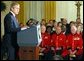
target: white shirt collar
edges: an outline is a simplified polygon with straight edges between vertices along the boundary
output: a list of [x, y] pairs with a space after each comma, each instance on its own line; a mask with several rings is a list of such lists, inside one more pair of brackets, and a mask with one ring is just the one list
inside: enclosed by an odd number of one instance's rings
[[10, 11], [13, 15], [15, 18], [15, 14], [11, 11]]

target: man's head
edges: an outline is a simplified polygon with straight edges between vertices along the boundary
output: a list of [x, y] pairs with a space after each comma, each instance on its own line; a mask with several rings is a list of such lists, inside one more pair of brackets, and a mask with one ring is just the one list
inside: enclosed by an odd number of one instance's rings
[[76, 34], [77, 30], [77, 27], [73, 25], [72, 27], [71, 25], [71, 32], [72, 34]]
[[52, 19], [50, 20], [49, 21], [50, 26], [53, 26], [54, 25], [54, 21]]
[[55, 22], [54, 25], [54, 27], [57, 27], [57, 22]]
[[81, 23], [81, 19], [79, 18], [77, 18], [76, 21], [77, 24]]
[[41, 25], [45, 25], [46, 24], [46, 20], [44, 18], [43, 20], [42, 18]]
[[73, 21], [70, 22], [70, 27], [76, 24], [75, 23], [74, 21]]
[[62, 30], [60, 26], [57, 26], [56, 29], [56, 33], [59, 34], [63, 31]]
[[67, 22], [66, 18], [61, 18], [61, 20], [62, 24], [66, 25], [67, 23]]
[[29, 19], [26, 24], [28, 26], [32, 26], [33, 24], [33, 19]]
[[45, 33], [46, 29], [46, 27], [47, 26], [43, 25], [41, 27], [41, 33]]
[[19, 12], [20, 6], [20, 4], [16, 2], [13, 2], [10, 7], [10, 9], [16, 16]]
[[62, 25], [62, 32], [65, 32], [66, 30], [66, 25]]
[[81, 22], [77, 27], [77, 33], [83, 32], [83, 24]]
[[58, 21], [57, 26], [61, 26], [60, 27], [63, 25], [61, 24], [63, 23], [59, 22]]
[[51, 33], [52, 31], [52, 27], [51, 26], [47, 26], [46, 28], [46, 32]]

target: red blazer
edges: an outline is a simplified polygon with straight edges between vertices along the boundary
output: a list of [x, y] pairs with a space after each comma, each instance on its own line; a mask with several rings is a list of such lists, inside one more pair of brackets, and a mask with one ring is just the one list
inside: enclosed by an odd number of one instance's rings
[[69, 34], [67, 37], [66, 43], [67, 45], [68, 50], [70, 47], [72, 51], [76, 50], [77, 48], [77, 53], [75, 54], [79, 55], [83, 53], [83, 43], [82, 36], [78, 34], [72, 35], [74, 34]]
[[41, 48], [47, 48], [43, 51], [46, 53], [50, 50], [51, 42], [51, 35], [47, 33], [41, 33], [42, 37], [42, 41], [40, 45]]
[[56, 47], [55, 48], [59, 47], [63, 47], [64, 50], [66, 47], [66, 36], [62, 33], [61, 32], [58, 36], [55, 32], [52, 36], [51, 43], [52, 41], [52, 46]]

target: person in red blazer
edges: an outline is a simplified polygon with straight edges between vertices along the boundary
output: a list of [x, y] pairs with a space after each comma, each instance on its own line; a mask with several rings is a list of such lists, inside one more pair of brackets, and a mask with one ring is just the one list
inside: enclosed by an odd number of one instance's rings
[[49, 53], [51, 44], [51, 37], [50, 33], [46, 32], [46, 26], [44, 25], [41, 26], [41, 31], [42, 41], [40, 45], [40, 52], [43, 53], [44, 57], [43, 55], [44, 58], [41, 59], [48, 59], [46, 60], [50, 59], [46, 56], [49, 56], [47, 54]]
[[55, 55], [60, 55], [61, 57], [61, 55], [66, 48], [66, 37], [62, 32], [62, 31], [61, 27], [57, 26], [56, 29], [56, 33], [53, 34], [52, 37], [51, 41], [52, 45], [52, 50], [54, 50]]
[[67, 44], [67, 48], [68, 52], [67, 53], [72, 61], [73, 57], [75, 59], [81, 59], [81, 55], [83, 54], [83, 42], [82, 37], [78, 34], [77, 33], [77, 28], [75, 26], [71, 26], [71, 35], [70, 33], [67, 37], [66, 44]]

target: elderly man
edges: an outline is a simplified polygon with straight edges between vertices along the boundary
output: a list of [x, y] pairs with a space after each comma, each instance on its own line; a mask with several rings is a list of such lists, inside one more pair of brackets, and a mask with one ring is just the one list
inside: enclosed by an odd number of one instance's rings
[[74, 59], [81, 59], [81, 55], [83, 54], [83, 42], [82, 37], [77, 34], [77, 30], [76, 26], [72, 25], [74, 26], [71, 26], [71, 34], [68, 35], [67, 38], [66, 42], [67, 46], [68, 54], [71, 60]]
[[65, 49], [66, 47], [66, 42], [65, 44], [66, 38], [66, 37], [62, 32], [62, 30], [60, 26], [57, 26], [56, 29], [56, 33], [53, 33], [51, 41], [52, 45], [52, 48], [51, 49], [55, 51], [53, 52], [57, 55], [60, 55], [61, 57], [61, 55]]
[[46, 31], [46, 27], [47, 26], [43, 25], [42, 24], [41, 29], [42, 41], [40, 45], [40, 49], [41, 47], [40, 52], [43, 53], [43, 56], [41, 56], [41, 59], [45, 60], [49, 60], [52, 59], [50, 53], [49, 54], [50, 50], [51, 42], [51, 37], [49, 32], [51, 31], [47, 32]]

